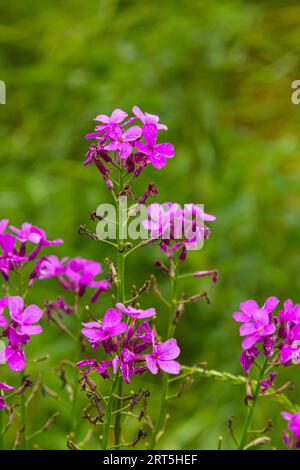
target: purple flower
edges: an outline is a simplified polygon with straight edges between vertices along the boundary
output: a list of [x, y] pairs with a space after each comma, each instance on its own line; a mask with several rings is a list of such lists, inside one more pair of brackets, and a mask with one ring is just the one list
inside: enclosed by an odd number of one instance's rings
[[250, 370], [256, 358], [259, 354], [259, 350], [257, 348], [253, 347], [250, 348], [244, 351], [240, 357], [240, 363], [246, 373], [248, 373]]
[[9, 342], [5, 349], [5, 358], [11, 370], [19, 372], [25, 369], [25, 355], [21, 345], [23, 344], [27, 344], [29, 340], [29, 336], [21, 333], [11, 326], [10, 326], [6, 335], [8, 336]]
[[110, 151], [118, 151], [121, 159], [127, 159], [130, 155], [132, 151], [133, 147], [133, 143], [137, 141], [142, 135], [142, 129], [138, 126], [134, 126], [123, 132], [121, 128], [116, 128], [113, 135], [110, 136], [111, 142], [103, 147], [104, 149]]
[[[11, 391], [15, 388], [3, 382], [0, 382], [0, 390]], [[0, 393], [0, 410], [6, 408], [6, 404], [3, 396]]]
[[267, 390], [269, 390], [273, 385], [273, 383], [276, 378], [278, 374], [277, 372], [271, 372], [268, 378], [264, 380], [260, 381], [260, 386], [262, 387], [261, 392], [261, 394], [265, 394]]
[[145, 357], [148, 368], [152, 374], [157, 374], [160, 369], [171, 374], [179, 374], [181, 368], [179, 363], [173, 360], [179, 356], [180, 352], [176, 339], [172, 338], [162, 343], [153, 342], [153, 352], [150, 354], [146, 354]]
[[81, 323], [84, 327], [82, 330], [82, 334], [87, 337], [92, 345], [97, 345], [97, 344], [115, 336], [119, 335], [123, 333], [127, 330], [127, 324], [121, 321], [122, 319], [122, 313], [115, 309], [111, 308], [106, 311], [101, 324], [95, 321], [87, 323]]
[[117, 128], [119, 128], [119, 126], [125, 119], [128, 115], [128, 114], [120, 109], [115, 109], [110, 116], [103, 114], [96, 116], [95, 121], [99, 121], [103, 123], [102, 124], [96, 128], [97, 132], [97, 134], [100, 134], [106, 132], [106, 133], [116, 129]]
[[[287, 412], [282, 412], [281, 414], [284, 419], [288, 421], [288, 428], [292, 433], [294, 438], [295, 446], [296, 448], [300, 448], [300, 412], [294, 413], [294, 414]], [[286, 435], [284, 441], [286, 445], [291, 446], [291, 441], [286, 437], [290, 437], [285, 433]]]
[[66, 269], [65, 274], [67, 278], [71, 283], [71, 288], [77, 291], [79, 296], [83, 296], [87, 287], [98, 289], [96, 293], [91, 300], [96, 301], [98, 297], [101, 292], [106, 292], [111, 286], [109, 282], [105, 280], [101, 280], [97, 281], [94, 278], [102, 272], [101, 264], [94, 261], [77, 257], [78, 258], [71, 259], [67, 265]]
[[143, 128], [143, 136], [146, 143], [143, 143], [139, 141], [136, 141], [135, 145], [139, 152], [147, 156], [148, 159], [153, 166], [159, 169], [163, 168], [166, 164], [166, 159], [174, 157], [174, 148], [172, 144], [168, 143], [162, 143], [158, 144], [156, 143], [158, 130], [157, 129], [157, 125], [152, 123], [146, 123]]
[[134, 309], [136, 308], [130, 306], [126, 307], [125, 305], [121, 303], [117, 303], [116, 306], [117, 309], [129, 316], [136, 319], [142, 319], [152, 317], [156, 315], [156, 311], [154, 308], [150, 308], [145, 310], [139, 309]]
[[158, 128], [156, 129], [167, 130], [167, 126], [159, 123], [159, 116], [147, 113], [143, 113], [139, 107], [135, 105], [132, 109], [133, 114], [145, 125], [146, 124], [153, 124]]
[[235, 321], [244, 323], [240, 328], [240, 336], [246, 336], [242, 343], [242, 347], [246, 350], [250, 348], [266, 336], [270, 336], [275, 332], [276, 328], [272, 318], [270, 314], [276, 307], [279, 301], [276, 297], [269, 297], [262, 308], [259, 308], [258, 304], [253, 300], [249, 300], [240, 304], [240, 312], [236, 312], [232, 315]]
[[7, 233], [0, 235], [0, 246], [2, 250], [2, 255], [0, 255], [0, 270], [7, 281], [8, 279], [8, 275], [10, 270], [14, 271], [14, 264], [16, 264], [27, 261], [27, 258], [23, 256], [19, 256], [15, 254], [14, 249], [15, 251], [15, 237], [12, 235]]
[[17, 296], [13, 297], [8, 297], [8, 307], [10, 315], [12, 319], [18, 326], [21, 333], [25, 335], [34, 335], [42, 333], [42, 327], [38, 325], [34, 325], [42, 318], [43, 312], [38, 306], [34, 305], [29, 305], [24, 311], [24, 301], [22, 297]]

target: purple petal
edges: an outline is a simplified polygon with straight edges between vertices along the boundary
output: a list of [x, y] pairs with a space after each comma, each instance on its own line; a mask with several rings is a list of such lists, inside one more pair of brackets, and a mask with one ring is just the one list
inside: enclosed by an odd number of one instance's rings
[[119, 145], [120, 158], [124, 160], [128, 158], [130, 155], [132, 151], [132, 147], [129, 142], [124, 142], [120, 144]]
[[123, 141], [128, 142], [134, 141], [140, 138], [142, 134], [142, 129], [138, 126], [134, 126], [125, 131], [122, 137]]
[[241, 311], [246, 313], [247, 314], [251, 315], [257, 310], [259, 310], [259, 307], [256, 301], [252, 300], [248, 300], [246, 301], [241, 303], [240, 306]]
[[23, 308], [24, 308], [24, 301], [22, 297], [18, 296], [13, 296], [8, 298], [8, 307], [11, 318], [16, 321], [20, 321]]
[[181, 369], [181, 368], [180, 364], [176, 361], [171, 360], [167, 361], [164, 361], [158, 360], [159, 367], [164, 371], [171, 374], [179, 374]]
[[160, 360], [169, 360], [174, 359], [178, 357], [180, 353], [180, 350], [177, 344], [177, 343], [176, 339], [172, 338], [162, 343], [161, 342], [158, 346], [158, 355]]
[[260, 335], [258, 334], [254, 334], [246, 337], [242, 342], [242, 348], [246, 350], [250, 348], [259, 341], [260, 337]]
[[246, 323], [240, 326], [240, 336], [246, 336], [251, 335], [257, 332], [257, 327], [255, 323]]
[[32, 335], [36, 335], [42, 333], [42, 327], [38, 325], [32, 325], [26, 326], [22, 325], [21, 329], [22, 333], [26, 334], [30, 336]]
[[156, 144], [157, 134], [158, 133], [157, 126], [154, 124], [148, 123], [144, 125], [143, 130], [143, 135], [145, 139], [146, 143], [152, 147]]
[[158, 367], [156, 359], [154, 358], [152, 354], [146, 354], [145, 357], [147, 366], [151, 373], [155, 375], [158, 373]]
[[279, 299], [273, 296], [267, 299], [263, 307], [269, 313], [270, 313], [276, 308], [280, 301], [279, 300]]
[[6, 359], [11, 370], [17, 371], [18, 372], [24, 370], [25, 366], [25, 357], [24, 353], [22, 349], [17, 349], [10, 347], [12, 346], [7, 346], [6, 351]]
[[110, 121], [114, 123], [119, 123], [123, 121], [128, 115], [127, 113], [120, 109], [116, 109], [112, 112], [111, 116]]
[[0, 235], [0, 244], [4, 253], [6, 254], [8, 253], [12, 253], [14, 248], [15, 241], [15, 237], [13, 235], [9, 234], [4, 234]]
[[105, 313], [102, 324], [104, 329], [108, 329], [117, 326], [121, 321], [122, 317], [122, 313], [119, 311], [113, 308], [109, 308]]
[[24, 311], [22, 317], [23, 322], [28, 325], [31, 324], [37, 323], [41, 318], [43, 314], [43, 312], [38, 306], [34, 305], [29, 305]]
[[174, 148], [172, 144], [168, 143], [160, 143], [162, 144], [157, 144], [154, 149], [158, 154], [163, 156], [167, 158], [170, 158], [174, 156]]

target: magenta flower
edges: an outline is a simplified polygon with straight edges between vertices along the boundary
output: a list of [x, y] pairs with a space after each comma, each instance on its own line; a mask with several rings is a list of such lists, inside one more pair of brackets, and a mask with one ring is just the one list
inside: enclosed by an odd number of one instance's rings
[[[0, 390], [9, 391], [15, 390], [13, 389], [15, 388], [3, 382], [0, 382]], [[3, 396], [0, 393], [0, 410], [6, 408], [6, 404]]]
[[10, 326], [8, 330], [7, 335], [9, 340], [9, 344], [5, 347], [5, 358], [11, 370], [19, 372], [25, 369], [25, 355], [21, 345], [23, 344], [27, 344], [29, 340], [29, 336], [21, 333], [11, 326]]
[[142, 319], [152, 317], [156, 315], [156, 311], [154, 308], [150, 308], [145, 310], [139, 309], [134, 309], [136, 308], [130, 306], [126, 307], [125, 305], [121, 303], [117, 303], [115, 307], [123, 313], [133, 318], [138, 319]]
[[258, 348], [252, 347], [250, 349], [244, 350], [240, 357], [240, 363], [246, 373], [248, 373], [250, 370], [256, 358], [259, 354], [259, 350], [257, 349]]
[[246, 337], [242, 342], [243, 349], [249, 349], [259, 341], [266, 336], [270, 336], [275, 332], [276, 328], [274, 324], [270, 319], [268, 312], [262, 309], [260, 309], [254, 313], [252, 317], [252, 321], [244, 324], [240, 328], [240, 335]]
[[58, 277], [64, 274], [66, 270], [66, 261], [69, 259], [66, 257], [61, 260], [59, 260], [57, 256], [53, 255], [48, 256], [50, 257], [42, 257], [37, 263], [34, 271], [31, 275], [31, 279], [37, 278], [40, 279], [48, 279], [54, 277]]
[[21, 333], [25, 335], [34, 335], [42, 333], [42, 327], [39, 325], [34, 325], [42, 318], [43, 312], [38, 306], [34, 305], [29, 305], [24, 311], [24, 301], [22, 297], [17, 296], [13, 297], [8, 297], [8, 307], [10, 315], [12, 319], [18, 326]]
[[42, 248], [42, 246], [50, 246], [57, 245], [63, 243], [63, 239], [56, 239], [52, 241], [48, 240], [45, 231], [27, 222], [22, 224], [21, 229], [19, 229], [11, 225], [10, 230], [15, 233], [18, 240], [22, 243], [30, 242], [36, 244], [40, 244]]
[[[287, 412], [282, 412], [281, 414], [283, 418], [287, 421], [288, 421], [288, 429], [292, 432], [296, 449], [300, 448], [300, 412], [294, 413], [294, 414]], [[291, 439], [287, 433], [284, 433], [283, 437], [285, 444], [289, 447], [291, 447], [292, 443]]]
[[148, 368], [152, 374], [157, 374], [160, 369], [171, 374], [179, 374], [181, 367], [179, 363], [173, 360], [179, 356], [180, 352], [176, 339], [172, 338], [162, 343], [153, 343], [153, 352], [150, 354], [146, 354], [145, 357]]
[[139, 141], [136, 141], [135, 145], [139, 152], [147, 156], [147, 158], [152, 165], [157, 168], [160, 169], [166, 166], [166, 159], [174, 157], [174, 148], [172, 144], [168, 143], [162, 143], [158, 144], [156, 143], [158, 130], [156, 124], [148, 123], [143, 126], [143, 136], [146, 143], [143, 143]]
[[7, 233], [0, 235], [0, 246], [2, 250], [2, 255], [0, 255], [0, 272], [2, 272], [4, 278], [8, 281], [8, 275], [10, 270], [13, 271], [14, 269], [14, 264], [16, 264], [27, 261], [27, 257], [16, 255], [15, 252], [15, 237], [12, 235]]
[[118, 151], [121, 159], [127, 159], [132, 152], [134, 142], [135, 142], [140, 138], [142, 134], [142, 129], [138, 126], [133, 126], [124, 132], [119, 127], [114, 130], [114, 134], [110, 135], [111, 141], [110, 143], [104, 146], [104, 149], [110, 151]]
[[81, 324], [85, 327], [82, 330], [82, 334], [87, 337], [92, 345], [97, 345], [97, 344], [115, 336], [119, 335], [123, 333], [127, 330], [127, 324], [121, 321], [122, 319], [122, 313], [115, 309], [111, 308], [106, 311], [101, 324], [95, 321]]
[[159, 116], [147, 113], [143, 113], [139, 107], [135, 105], [132, 109], [133, 114], [145, 125], [146, 124], [153, 124], [160, 130], [168, 130], [167, 126], [159, 123]]
[[265, 394], [267, 390], [269, 390], [273, 385], [273, 383], [276, 378], [278, 374], [277, 372], [271, 372], [268, 378], [264, 380], [260, 381], [261, 390], [260, 394]]
[[266, 336], [272, 335], [275, 331], [276, 327], [270, 314], [275, 309], [279, 302], [279, 300], [275, 297], [269, 297], [261, 309], [256, 302], [252, 300], [247, 301], [240, 304], [241, 311], [233, 314], [235, 321], [244, 323], [240, 328], [240, 336], [246, 336], [242, 343], [242, 347], [246, 350], [250, 348]]
[[102, 124], [96, 128], [98, 132], [96, 133], [100, 133], [109, 132], [118, 128], [120, 124], [124, 121], [128, 114], [120, 109], [115, 109], [110, 116], [103, 114], [96, 116], [95, 121], [100, 121]]
[[[68, 282], [70, 280], [70, 290], [76, 290], [79, 296], [83, 296], [87, 287], [97, 289], [97, 291], [92, 298], [92, 302], [95, 302], [100, 294], [107, 291], [111, 286], [109, 282], [105, 280], [95, 280], [95, 277], [102, 272], [101, 264], [91, 260], [84, 259], [80, 257], [76, 257], [78, 258], [71, 259], [67, 265], [65, 273]], [[67, 287], [67, 284], [64, 286]]]

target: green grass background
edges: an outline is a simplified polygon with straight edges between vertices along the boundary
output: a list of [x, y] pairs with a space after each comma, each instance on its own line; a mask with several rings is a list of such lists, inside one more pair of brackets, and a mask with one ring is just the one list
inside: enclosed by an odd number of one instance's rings
[[[44, 228], [51, 238], [62, 237], [66, 243], [54, 251], [61, 255], [91, 257], [102, 261], [109, 252], [106, 248], [76, 234], [79, 223], [88, 223], [89, 211], [108, 198], [103, 183], [96, 170], [81, 166], [88, 145], [83, 136], [93, 128], [93, 116], [119, 107], [129, 111], [135, 103], [148, 112], [161, 114], [161, 121], [169, 125], [168, 140], [175, 144], [176, 156], [163, 171], [148, 168], [138, 182], [140, 189], [153, 180], [159, 189], [159, 200], [204, 203], [207, 211], [217, 216], [210, 239], [202, 250], [189, 255], [185, 270], [220, 269], [220, 280], [210, 295], [211, 305], [200, 303], [188, 308], [178, 329], [177, 337], [182, 349], [182, 361], [188, 364], [207, 360], [209, 367], [241, 373], [238, 358], [240, 350], [237, 326], [232, 320], [232, 313], [243, 299], [256, 298], [261, 304], [269, 294], [299, 301], [299, 239], [300, 198], [299, 127], [300, 108], [291, 103], [291, 82], [299, 77], [300, 7], [297, 1], [189, 0], [71, 0], [28, 1], [24, 2], [3, 2], [0, 6], [0, 78], [7, 84], [7, 104], [0, 106], [0, 167], [1, 179], [0, 202], [1, 217], [7, 217], [15, 226], [27, 220]], [[227, 431], [228, 416], [235, 415], [236, 431], [240, 432], [245, 414], [243, 402], [244, 390], [237, 386], [198, 379], [171, 407], [172, 413], [166, 432], [160, 442], [161, 448], [206, 449], [216, 448], [219, 435], [223, 435], [225, 448], [233, 447]], [[45, 334], [32, 340], [30, 358], [50, 353], [50, 360], [34, 367], [34, 377], [40, 370], [48, 386], [59, 390], [60, 400], [40, 396], [29, 408], [30, 432], [39, 428], [51, 413], [59, 409], [61, 414], [55, 427], [31, 442], [42, 448], [65, 448], [69, 419], [69, 403], [66, 391], [61, 389], [55, 368], [61, 359], [74, 357], [73, 345], [51, 326], [44, 323]], [[151, 245], [128, 264], [127, 285], [147, 278], [159, 251]], [[262, 426], [269, 416], [274, 420], [275, 428], [271, 434], [276, 445], [280, 445], [280, 431], [283, 425], [279, 405], [265, 404], [256, 415], [256, 426]], [[53, 298], [59, 291], [55, 282], [48, 282], [33, 291], [28, 299], [40, 303], [46, 298]], [[160, 379], [143, 376], [143, 385], [152, 388], [151, 408], [155, 415], [160, 389]], [[150, 295], [145, 302], [157, 305], [162, 323], [166, 314], [163, 304]], [[190, 293], [208, 287], [204, 281], [197, 280], [194, 287], [188, 282], [185, 287]], [[298, 378], [299, 369], [285, 370], [284, 377]], [[96, 307], [100, 314], [106, 301], [101, 299]], [[100, 447], [95, 437], [87, 447]], [[14, 375], [5, 372], [5, 378], [17, 381]], [[167, 289], [166, 280], [161, 278], [162, 288]], [[80, 432], [83, 437], [87, 428], [85, 424]]]

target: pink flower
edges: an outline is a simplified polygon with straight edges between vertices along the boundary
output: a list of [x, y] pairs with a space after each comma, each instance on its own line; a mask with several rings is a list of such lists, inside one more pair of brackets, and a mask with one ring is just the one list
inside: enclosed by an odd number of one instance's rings
[[266, 336], [270, 336], [275, 332], [276, 328], [270, 315], [273, 310], [275, 309], [279, 302], [279, 300], [275, 297], [269, 297], [262, 308], [259, 308], [258, 304], [253, 300], [249, 300], [240, 304], [241, 312], [236, 312], [232, 315], [235, 321], [244, 323], [240, 328], [240, 336], [246, 336], [242, 343], [242, 347], [246, 350], [250, 348]]
[[135, 105], [132, 109], [133, 114], [144, 124], [153, 124], [158, 128], [156, 129], [167, 130], [167, 126], [159, 123], [159, 116], [147, 113], [143, 113], [139, 107]]
[[116, 128], [113, 135], [110, 135], [111, 141], [110, 143], [104, 146], [104, 149], [110, 151], [118, 151], [121, 159], [127, 159], [131, 155], [133, 147], [133, 143], [137, 141], [141, 137], [142, 131], [139, 126], [134, 126], [123, 132], [121, 128]]
[[82, 334], [88, 338], [92, 345], [95, 345], [112, 337], [119, 335], [123, 333], [127, 330], [127, 324], [121, 321], [122, 319], [122, 313], [115, 309], [111, 308], [106, 311], [101, 324], [95, 321], [81, 324], [85, 327], [82, 330]]
[[130, 306], [126, 307], [125, 305], [121, 303], [116, 303], [116, 308], [127, 315], [133, 318], [140, 319], [142, 319], [152, 317], [156, 315], [156, 311], [154, 308], [150, 308], [145, 310], [139, 309], [134, 309], [136, 308]]
[[57, 245], [63, 243], [63, 239], [57, 239], [52, 241], [48, 240], [45, 231], [29, 223], [26, 222], [22, 224], [21, 229], [19, 229], [14, 226], [9, 226], [10, 230], [16, 234], [16, 238], [23, 244], [24, 243], [29, 242], [40, 245], [40, 249], [43, 246], [48, 246]]
[[136, 141], [135, 145], [139, 152], [147, 156], [147, 158], [153, 166], [159, 169], [163, 168], [166, 164], [166, 159], [174, 157], [174, 148], [172, 144], [168, 143], [162, 143], [158, 144], [156, 143], [158, 130], [157, 129], [157, 125], [152, 123], [146, 123], [143, 128], [143, 136], [146, 143], [143, 143], [139, 141]]
[[96, 128], [98, 132], [103, 133], [103, 132], [107, 132], [119, 127], [119, 126], [125, 119], [128, 115], [128, 114], [120, 109], [115, 109], [110, 116], [103, 114], [96, 116], [95, 121], [99, 121], [103, 123], [102, 124]]
[[15, 237], [12, 235], [7, 233], [0, 235], [0, 246], [2, 250], [2, 255], [0, 255], [0, 271], [3, 275], [6, 280], [8, 280], [8, 275], [10, 270], [13, 271], [14, 269], [14, 265], [22, 262], [26, 262], [28, 258], [23, 256], [15, 255]]
[[42, 327], [39, 325], [34, 325], [42, 318], [43, 312], [38, 306], [34, 305], [29, 305], [24, 311], [24, 301], [22, 297], [16, 296], [14, 297], [8, 297], [8, 307], [10, 315], [13, 321], [17, 324], [20, 329], [20, 333], [27, 335], [34, 335], [42, 333]]
[[29, 340], [28, 334], [27, 336], [18, 331], [10, 325], [7, 335], [9, 340], [9, 344], [5, 347], [5, 358], [11, 370], [19, 372], [25, 369], [25, 355], [22, 349], [21, 345], [26, 344]]
[[160, 369], [171, 374], [179, 374], [180, 370], [180, 365], [175, 359], [179, 356], [180, 352], [176, 339], [172, 338], [162, 343], [153, 343], [153, 352], [150, 354], [146, 354], [145, 357], [148, 368], [152, 374], [157, 374]]

